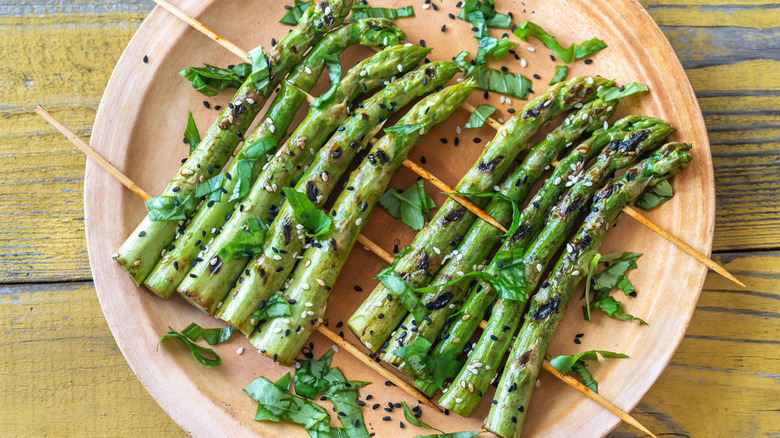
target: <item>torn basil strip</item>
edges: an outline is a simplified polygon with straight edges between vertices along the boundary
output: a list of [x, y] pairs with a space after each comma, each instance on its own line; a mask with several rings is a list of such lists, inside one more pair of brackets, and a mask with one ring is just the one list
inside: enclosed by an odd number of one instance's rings
[[370, 7], [364, 4], [356, 3], [352, 7], [352, 16], [346, 21], [351, 22], [355, 22], [362, 19], [371, 18], [382, 18], [393, 19], [413, 17], [415, 16], [414, 10], [412, 6], [407, 6], [395, 9], [389, 8], [380, 8]]
[[261, 252], [264, 246], [268, 226], [258, 218], [248, 218], [244, 225], [240, 229], [236, 236], [219, 251], [218, 255], [224, 262]]
[[185, 196], [160, 196], [146, 200], [145, 204], [148, 211], [150, 220], [155, 221], [182, 220], [187, 219], [187, 212], [193, 211], [197, 205], [196, 198], [190, 195]]
[[251, 72], [251, 65], [247, 63], [243, 63], [229, 68], [220, 68], [207, 64], [203, 67], [189, 67], [179, 72], [179, 75], [189, 80], [195, 90], [207, 96], [215, 96], [221, 91], [230, 88], [236, 89], [240, 88], [246, 78]]
[[330, 230], [332, 223], [332, 219], [324, 212], [316, 207], [308, 198], [305, 194], [298, 192], [294, 189], [285, 187], [283, 190], [289, 204], [293, 211], [296, 220], [304, 226], [307, 230], [306, 235], [309, 237], [317, 237], [326, 233]]
[[589, 56], [607, 47], [605, 43], [597, 38], [585, 41], [580, 44], [573, 44], [566, 48], [562, 47], [553, 36], [549, 34], [540, 26], [530, 21], [525, 21], [515, 29], [514, 34], [522, 40], [527, 42], [529, 35], [538, 39], [559, 58], [566, 63]]
[[562, 374], [574, 373], [578, 375], [583, 383], [590, 389], [598, 394], [598, 385], [587, 370], [585, 360], [598, 361], [599, 355], [605, 358], [627, 358], [628, 356], [624, 354], [600, 350], [592, 350], [583, 352], [573, 356], [558, 356], [550, 359], [549, 363]]
[[188, 120], [186, 128], [184, 132], [184, 138], [186, 142], [189, 146], [189, 154], [191, 155], [200, 142], [201, 138], [192, 114], [192, 111], [190, 111], [188, 116]]
[[491, 116], [497, 109], [487, 104], [481, 104], [472, 112], [468, 120], [465, 125], [465, 128], [477, 128], [482, 127], [487, 118]]
[[423, 181], [417, 181], [408, 189], [402, 192], [394, 189], [387, 190], [378, 200], [381, 206], [393, 217], [397, 219], [402, 219], [404, 223], [411, 228], [418, 231], [422, 229], [425, 223], [426, 217], [429, 219], [429, 210], [435, 207], [434, 200], [425, 192]]
[[338, 56], [334, 54], [326, 54], [322, 56], [328, 72], [331, 85], [329, 89], [323, 94], [314, 100], [311, 104], [312, 107], [319, 109], [330, 102], [340, 84], [342, 68]]
[[666, 180], [665, 180], [651, 187], [644, 193], [640, 197], [635, 203], [635, 206], [644, 210], [651, 210], [670, 200], [674, 195], [673, 189], [670, 183]]
[[633, 82], [626, 85], [618, 87], [608, 86], [601, 87], [597, 92], [597, 96], [601, 99], [605, 101], [615, 100], [629, 96], [637, 93], [648, 92], [648, 87], [643, 84]]
[[557, 83], [562, 82], [565, 80], [568, 71], [568, 67], [565, 65], [560, 65], [555, 67], [555, 72], [549, 84], [549, 85], [553, 85]]
[[161, 337], [156, 347], [159, 348], [159, 344], [166, 339], [180, 339], [190, 349], [191, 353], [196, 360], [207, 367], [213, 367], [221, 364], [221, 358], [211, 349], [197, 345], [185, 335], [176, 331], [169, 327], [169, 332]]

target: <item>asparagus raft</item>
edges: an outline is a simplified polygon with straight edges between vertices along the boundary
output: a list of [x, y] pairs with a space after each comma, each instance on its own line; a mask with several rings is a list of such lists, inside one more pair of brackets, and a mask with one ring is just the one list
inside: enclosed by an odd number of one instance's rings
[[[228, 106], [220, 114], [219, 118], [208, 130], [204, 137], [163, 192], [163, 196], [185, 196], [194, 194], [196, 184], [208, 175], [207, 169], [221, 168], [231, 156], [242, 137], [274, 89], [293, 67], [298, 64], [307, 50], [333, 28], [341, 24], [351, 10], [352, 0], [330, 0], [316, 4], [305, 11], [296, 26], [270, 50], [267, 56], [270, 83], [265, 90], [259, 90], [250, 78], [243, 83]], [[177, 221], [152, 221], [148, 214], [114, 255], [114, 259], [127, 271], [137, 285], [141, 284], [169, 246], [180, 226]]]
[[[520, 114], [504, 124], [487, 146], [475, 164], [460, 181], [455, 190], [460, 192], [481, 193], [492, 189], [499, 181], [520, 151], [526, 147], [529, 140], [545, 123], [579, 103], [585, 103], [594, 99], [598, 87], [607, 83], [603, 78], [577, 77], [565, 83], [556, 84], [545, 94], [529, 102]], [[451, 250], [449, 242], [463, 235], [473, 222], [476, 216], [454, 200], [448, 198], [430, 222], [414, 239], [411, 251], [401, 256], [394, 269], [412, 288], [426, 285]], [[364, 344], [371, 344], [374, 351], [379, 350], [407, 312], [398, 300], [387, 301], [390, 290], [380, 283], [348, 321], [349, 326]], [[473, 202], [481, 207], [487, 203], [483, 198], [474, 198]]]
[[517, 438], [520, 434], [524, 418], [524, 413], [550, 342], [577, 285], [587, 274], [589, 265], [606, 235], [608, 228], [616, 222], [620, 215], [622, 208], [639, 196], [645, 188], [667, 179], [676, 172], [686, 167], [691, 160], [689, 144], [671, 143], [664, 146], [652, 156], [629, 170], [616, 182], [609, 184], [595, 196], [593, 210], [570, 242], [572, 250], [563, 253], [546, 281], [547, 287], [542, 288], [533, 298], [522, 328], [514, 344], [492, 406], [484, 425], [486, 429], [502, 437]]
[[[238, 182], [239, 162], [253, 145], [265, 139], [271, 139], [276, 145], [285, 134], [296, 112], [307, 96], [299, 90], [310, 91], [323, 71], [325, 56], [341, 53], [348, 47], [358, 43], [368, 46], [394, 45], [406, 39], [406, 35], [388, 19], [366, 19], [347, 25], [328, 34], [313, 48], [291, 76], [284, 82], [262, 121], [251, 135], [247, 137], [237, 157], [225, 171], [224, 175], [231, 175], [223, 187], [230, 200], [223, 199], [219, 202], [203, 202], [183, 232], [173, 243], [174, 249], [167, 252], [144, 282], [144, 286], [162, 298], [168, 298], [184, 278], [200, 250], [200, 245], [209, 241], [221, 228], [225, 220], [241, 198], [231, 195]], [[266, 153], [252, 163], [250, 182], [255, 180], [266, 162]], [[250, 187], [238, 187], [245, 195]]]
[[[304, 176], [296, 185], [296, 190], [307, 195], [316, 206], [321, 207], [335, 188], [350, 162], [377, 132], [386, 118], [396, 110], [408, 104], [417, 97], [433, 91], [453, 77], [457, 71], [457, 66], [450, 62], [432, 62], [421, 67], [389, 85], [362, 104], [353, 117], [347, 120], [332, 137]], [[263, 301], [282, 288], [284, 283], [306, 245], [320, 245], [316, 242], [305, 243], [303, 231], [298, 225], [291, 207], [287, 203], [269, 229], [269, 239], [265, 244], [263, 253], [252, 260], [233, 291], [229, 293], [223, 305], [224, 309], [218, 315], [245, 333], [249, 333], [256, 322], [252, 320], [251, 315]]]
[[272, 218], [278, 211], [284, 200], [282, 188], [294, 185], [326, 140], [328, 136], [348, 115], [345, 101], [353, 99], [367, 89], [376, 87], [398, 73], [398, 65], [403, 69], [413, 68], [430, 50], [414, 46], [394, 46], [380, 52], [349, 70], [341, 82], [330, 104], [318, 110], [314, 108], [258, 177], [244, 202], [235, 209], [219, 235], [207, 248], [201, 257], [206, 262], [195, 265], [179, 286], [177, 290], [194, 304], [212, 314], [219, 308], [219, 304], [227, 294], [249, 261], [249, 255], [224, 261], [218, 254], [221, 248], [231, 241], [248, 219], [268, 215]]
[[398, 135], [387, 133], [372, 148], [360, 167], [350, 175], [347, 186], [355, 189], [342, 191], [332, 208], [334, 227], [322, 240], [322, 246], [313, 246], [306, 250], [292, 275], [292, 284], [284, 292], [285, 297], [292, 303], [291, 316], [287, 318], [277, 318], [261, 324], [250, 340], [260, 351], [286, 365], [292, 362], [310, 335], [323, 320], [330, 290], [334, 286], [360, 231], [364, 227], [373, 208], [395, 172], [410, 151], [432, 127], [446, 119], [464, 102], [476, 85], [469, 80], [444, 89], [423, 99], [398, 121], [398, 126], [421, 126], [408, 134]]

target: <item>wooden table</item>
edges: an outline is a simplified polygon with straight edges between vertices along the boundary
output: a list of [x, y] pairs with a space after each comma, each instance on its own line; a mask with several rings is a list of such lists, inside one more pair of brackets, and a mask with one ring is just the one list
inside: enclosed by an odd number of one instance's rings
[[[0, 430], [4, 436], [184, 436], [184, 432], [160, 409], [128, 367], [109, 331], [94, 292], [85, 245], [82, 202], [85, 156], [31, 112], [40, 103], [85, 139], [89, 136], [100, 97], [118, 56], [154, 4], [139, 0], [5, 0], [0, 7], [0, 136], [0, 316], [2, 359], [0, 363]], [[713, 151], [718, 208], [713, 257], [748, 285], [744, 290], [711, 273], [686, 336], [668, 368], [633, 413], [641, 422], [660, 435], [703, 437], [777, 436], [780, 426], [780, 201], [780, 7], [768, 0], [642, 0], [673, 44], [695, 89], [708, 127]], [[637, 431], [622, 425], [610, 437], [637, 437]]]

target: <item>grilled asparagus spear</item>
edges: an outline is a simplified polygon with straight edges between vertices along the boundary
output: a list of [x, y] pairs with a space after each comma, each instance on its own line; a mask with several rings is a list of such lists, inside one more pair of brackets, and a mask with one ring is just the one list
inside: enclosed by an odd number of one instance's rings
[[[525, 251], [530, 239], [537, 234], [544, 224], [550, 210], [564, 193], [571, 176], [583, 169], [609, 142], [623, 138], [632, 129], [646, 129], [655, 126], [656, 120], [640, 116], [630, 116], [617, 121], [610, 129], [597, 131], [587, 140], [581, 143], [559, 162], [558, 166], [520, 215], [518, 229], [505, 245], [505, 249], [515, 249]], [[472, 289], [460, 310], [461, 317], [454, 320], [439, 342], [435, 346], [432, 354], [439, 358], [449, 353], [456, 354], [461, 352], [474, 333], [487, 309], [497, 297], [494, 288], [481, 285]], [[418, 380], [414, 384], [429, 396], [436, 392], [436, 387], [426, 380]]]
[[670, 143], [665, 145], [652, 156], [627, 171], [621, 178], [605, 187], [595, 196], [592, 210], [569, 244], [571, 251], [567, 251], [560, 257], [551, 274], [547, 278], [545, 285], [533, 298], [522, 328], [514, 344], [495, 396], [496, 401], [492, 406], [484, 425], [486, 429], [503, 437], [515, 438], [520, 435], [525, 411], [550, 342], [577, 285], [587, 274], [589, 265], [606, 235], [607, 229], [617, 221], [623, 207], [637, 198], [645, 188], [665, 180], [678, 171], [686, 167], [691, 160], [690, 145], [679, 143]]
[[[197, 183], [207, 176], [207, 169], [221, 168], [228, 161], [241, 139], [240, 133], [245, 133], [268, 97], [292, 68], [298, 64], [309, 47], [316, 43], [331, 29], [341, 24], [351, 10], [352, 0], [327, 0], [310, 7], [302, 16], [296, 26], [269, 51], [267, 56], [270, 84], [263, 90], [258, 89], [250, 78], [243, 83], [229, 105], [223, 110], [215, 123], [209, 128], [204, 137], [163, 192], [163, 196], [185, 196], [194, 194]], [[141, 285], [172, 241], [181, 225], [176, 221], [152, 221], [148, 214], [118, 250], [113, 258], [125, 269], [137, 285]]]
[[[520, 151], [526, 148], [532, 136], [548, 121], [579, 103], [587, 103], [595, 98], [597, 88], [607, 82], [604, 78], [578, 77], [564, 83], [556, 84], [548, 92], [529, 102], [519, 115], [505, 123], [487, 146], [475, 164], [460, 181], [455, 189], [459, 192], [482, 193], [496, 185]], [[473, 222], [476, 216], [454, 200], [448, 199], [422, 231], [417, 234], [411, 246], [411, 251], [403, 254], [395, 265], [395, 270], [410, 287], [419, 287], [427, 284], [452, 248], [449, 243], [465, 233]], [[348, 320], [348, 325], [363, 343], [372, 345], [374, 351], [379, 350], [407, 312], [399, 300], [388, 301], [387, 296], [392, 292], [381, 282]], [[484, 198], [473, 198], [473, 202], [482, 208], [487, 202]]]
[[[535, 182], [565, 148], [569, 146], [585, 132], [591, 132], [603, 126], [615, 112], [617, 101], [606, 102], [598, 99], [587, 104], [564, 120], [563, 124], [547, 136], [544, 140], [533, 147], [524, 160], [505, 180], [500, 187], [500, 193], [517, 202], [521, 202], [526, 196]], [[448, 317], [456, 310], [448, 304], [460, 302], [468, 291], [472, 278], [465, 278], [460, 281], [425, 295], [421, 298], [428, 311], [428, 318], [414, 330], [405, 330], [406, 337], [393, 337], [383, 358], [386, 363], [397, 366], [405, 373], [410, 375], [415, 371], [401, 365], [403, 360], [394, 355], [393, 351], [413, 342], [420, 335], [432, 343], [439, 334]], [[485, 261], [502, 236], [502, 231], [486, 221], [476, 221], [467, 232], [452, 257], [442, 267], [431, 282], [433, 285], [446, 283]], [[505, 224], [512, 220], [512, 207], [508, 201], [493, 198], [484, 210], [498, 221]], [[402, 325], [413, 328], [414, 316], [408, 314]], [[473, 315], [464, 316], [468, 321]]]
[[[388, 115], [408, 104], [417, 97], [432, 91], [447, 82], [458, 70], [451, 62], [434, 62], [425, 65], [392, 83], [362, 104], [353, 117], [347, 120], [322, 150], [319, 157], [296, 186], [296, 190], [307, 195], [314, 204], [320, 208], [335, 188], [337, 182], [354, 156], [376, 133]], [[229, 293], [218, 316], [248, 335], [256, 324], [251, 315], [263, 301], [281, 288], [295, 265], [297, 257], [303, 254], [305, 244], [302, 227], [295, 218], [291, 207], [287, 204], [271, 226], [270, 239], [266, 242], [264, 252], [253, 259], [244, 274], [238, 280], [238, 286]]]
[[366, 159], [350, 176], [347, 185], [355, 190], [343, 190], [332, 207], [333, 228], [322, 240], [323, 246], [312, 246], [303, 253], [302, 263], [298, 263], [292, 275], [292, 283], [283, 293], [292, 304], [291, 317], [279, 318], [263, 322], [249, 341], [263, 353], [275, 358], [283, 364], [289, 364], [296, 356], [324, 315], [330, 290], [334, 286], [352, 247], [378, 199], [384, 192], [389, 181], [408, 153], [432, 127], [446, 119], [464, 102], [476, 85], [471, 79], [428, 96], [417, 104], [398, 121], [398, 126], [420, 126], [404, 136], [388, 133], [372, 147]]
[[[337, 55], [350, 46], [358, 43], [367, 46], [385, 46], [398, 44], [406, 39], [406, 35], [388, 19], [365, 19], [338, 29], [328, 34], [308, 53], [303, 61], [281, 86], [280, 90], [265, 115], [264, 119], [246, 140], [237, 157], [225, 171], [223, 175], [231, 175], [224, 185], [225, 197], [219, 202], [204, 202], [182, 232], [173, 243], [174, 249], [166, 253], [144, 282], [144, 286], [162, 298], [168, 298], [183, 279], [200, 251], [201, 244], [207, 245], [224, 223], [226, 216], [232, 212], [240, 198], [234, 199], [233, 192], [239, 179], [238, 172], [247, 171], [237, 167], [252, 146], [265, 139], [272, 139], [275, 145], [282, 139], [298, 109], [305, 99], [305, 95], [299, 90], [310, 91], [323, 71], [326, 55]], [[254, 181], [267, 161], [265, 153], [259, 158], [254, 160], [249, 171], [251, 175], [245, 183]]]
[[[469, 354], [466, 365], [455, 378], [447, 393], [441, 397], [440, 402], [443, 406], [453, 409], [460, 414], [467, 415], [474, 408], [481, 398], [480, 394], [485, 391], [496, 372], [505, 351], [519, 323], [527, 301], [540, 281], [535, 272], [544, 269], [546, 261], [538, 255], [556, 253], [576, 224], [577, 217], [596, 191], [601, 187], [614, 172], [635, 163], [639, 156], [656, 148], [672, 130], [670, 125], [661, 121], [648, 118], [649, 127], [633, 127], [619, 139], [610, 141], [587, 172], [574, 174], [567, 184], [577, 180], [553, 209], [543, 230], [527, 248], [522, 260], [539, 261], [543, 266], [534, 266], [529, 270], [527, 265], [521, 265], [520, 269], [525, 276], [525, 298], [520, 300], [499, 299], [493, 309], [495, 313], [490, 318], [489, 323], [473, 351]], [[518, 242], [509, 239], [502, 245], [501, 250], [524, 249], [516, 246]], [[488, 273], [495, 275], [502, 268], [495, 260], [488, 268]], [[477, 363], [487, 368], [476, 373], [472, 371]], [[492, 285], [484, 284], [484, 289], [492, 289]], [[562, 235], [554, 235], [552, 230], [558, 231]]]
[[251, 254], [226, 260], [218, 255], [221, 249], [231, 242], [249, 218], [261, 218], [270, 222], [284, 201], [282, 188], [294, 185], [314, 158], [331, 133], [349, 115], [346, 103], [370, 88], [377, 87], [398, 73], [398, 69], [405, 70], [414, 67], [430, 50], [416, 46], [393, 46], [378, 53], [353, 67], [341, 81], [334, 97], [321, 109], [314, 108], [262, 171], [254, 183], [247, 198], [233, 210], [219, 234], [199, 257], [206, 262], [196, 264], [176, 289], [198, 307], [213, 314], [248, 262]]

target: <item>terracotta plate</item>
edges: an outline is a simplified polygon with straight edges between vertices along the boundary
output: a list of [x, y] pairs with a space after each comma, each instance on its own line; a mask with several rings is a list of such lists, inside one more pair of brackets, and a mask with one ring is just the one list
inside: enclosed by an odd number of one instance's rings
[[[253, 422], [256, 404], [241, 389], [259, 375], [275, 378], [289, 371], [256, 353], [241, 335], [216, 348], [224, 365], [210, 370], [195, 362], [185, 348], [172, 341], [155, 350], [158, 338], [171, 327], [180, 330], [193, 321], [214, 328], [222, 324], [196, 311], [177, 297], [165, 302], [136, 287], [110, 257], [146, 213], [142, 202], [89, 160], [85, 178], [86, 229], [90, 260], [101, 306], [118, 344], [135, 373], [164, 410], [193, 436], [307, 436], [300, 427]], [[613, 0], [525, 2], [502, 0], [497, 10], [514, 12], [515, 24], [531, 18], [567, 45], [597, 36], [610, 46], [593, 57], [593, 63], [573, 62], [569, 74], [597, 74], [627, 83], [635, 80], [650, 85], [651, 94], [622, 101], [617, 117], [641, 113], [670, 121], [678, 130], [671, 138], [693, 142], [693, 165], [673, 179], [676, 198], [647, 216], [706, 254], [710, 252], [714, 219], [713, 171], [706, 130], [694, 93], [672, 48], [648, 14], [634, 0]], [[229, 93], [207, 98], [195, 92], [177, 72], [189, 65], [239, 63], [237, 58], [158, 7], [150, 14], [127, 47], [110, 80], [100, 106], [90, 144], [148, 192], [158, 195], [188, 151], [182, 140], [188, 110], [192, 110], [202, 131], [217, 118], [213, 105], [226, 105]], [[628, 217], [609, 236], [602, 252], [629, 250], [645, 253], [631, 279], [640, 291], [637, 299], [624, 298], [626, 310], [650, 323], [647, 327], [597, 316], [592, 324], [583, 321], [576, 299], [550, 349], [551, 355], [570, 354], [587, 349], [603, 349], [628, 353], [631, 359], [607, 361], [592, 366], [602, 394], [627, 411], [634, 407], [665, 368], [686, 330], [706, 274], [704, 267]], [[548, 375], [543, 375], [528, 412], [524, 436], [602, 436], [617, 424], [618, 418]], [[284, 11], [281, 3], [268, 0], [234, 0], [230, 2], [179, 0], [176, 4], [242, 48], [249, 49], [285, 35], [289, 27], [277, 23]], [[469, 115], [463, 110], [432, 132], [410, 155], [450, 185], [455, 185], [486, 143], [475, 144], [473, 137], [489, 138], [493, 135], [489, 127], [462, 132], [459, 146], [454, 146], [455, 125], [462, 126]], [[429, 58], [447, 60], [462, 50], [477, 50], [468, 23], [448, 18], [450, 12], [458, 14], [452, 2], [438, 3], [439, 10], [421, 8], [422, 2], [414, 4], [417, 18], [398, 20], [414, 44], [422, 40], [434, 49]], [[352, 312], [375, 284], [373, 277], [384, 263], [357, 245], [330, 300], [328, 315], [332, 328]], [[538, 93], [545, 91], [556, 64], [540, 41], [532, 40], [515, 48], [529, 63], [525, 69], [511, 55], [493, 67], [504, 65], [527, 76], [540, 75], [532, 87]], [[334, 359], [348, 378], [376, 382], [361, 391], [374, 396], [372, 402], [413, 401], [396, 387], [386, 387], [381, 378], [342, 351]], [[387, 249], [410, 242], [414, 234], [379, 208], [375, 210], [364, 233]], [[446, 417], [424, 407], [424, 420], [447, 431], [478, 430], [489, 407], [490, 393], [470, 418]], [[365, 409], [366, 419], [378, 436], [412, 436], [425, 432], [414, 427], [398, 428], [403, 414], [396, 409], [392, 422], [382, 422], [383, 410]], [[501, 103], [495, 94], [488, 101], [500, 110], [493, 117], [510, 118], [507, 108], [521, 109], [523, 102]], [[342, 63], [350, 66], [373, 52], [358, 46], [342, 55]], [[406, 188], [416, 177], [402, 167], [391, 186]], [[312, 338], [317, 356], [332, 344], [317, 334]], [[375, 1], [372, 6], [402, 7], [400, 0]], [[469, 98], [472, 104], [486, 103], [481, 91]], [[585, 333], [580, 346], [572, 342], [576, 333]], [[440, 206], [442, 198], [433, 187], [428, 187]], [[328, 86], [324, 78], [314, 93]], [[247, 350], [241, 357], [235, 353], [240, 346]], [[365, 292], [355, 292], [353, 285], [361, 285]], [[213, 109], [205, 109], [203, 101], [209, 101]], [[344, 328], [347, 340], [356, 341]]]

